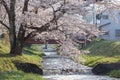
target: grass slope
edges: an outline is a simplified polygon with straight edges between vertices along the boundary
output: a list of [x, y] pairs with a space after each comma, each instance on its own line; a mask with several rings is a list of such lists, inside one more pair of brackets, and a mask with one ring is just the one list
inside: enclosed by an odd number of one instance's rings
[[23, 52], [26, 53], [22, 56], [13, 56], [9, 54], [8, 55], [9, 49], [9, 48], [8, 44], [4, 43], [4, 41], [2, 40], [0, 40], [0, 80], [45, 80], [39, 75], [30, 73], [29, 75], [29, 73], [25, 73], [19, 70], [17, 70], [17, 68], [15, 66], [13, 62], [16, 61], [23, 62], [27, 62], [36, 64], [40, 67], [42, 67], [40, 61], [43, 59], [40, 57], [44, 54], [38, 51], [27, 47], [26, 49], [25, 47]]
[[[105, 40], [98, 40], [96, 41], [95, 41], [88, 45], [85, 49], [90, 51], [90, 53], [82, 55], [82, 56], [85, 60], [85, 65], [92, 67], [100, 63], [113, 63], [120, 62], [120, 42], [109, 41]], [[120, 76], [120, 75], [120, 73], [119, 73], [120, 71], [119, 71], [114, 71], [110, 73], [110, 76], [116, 77], [116, 76], [115, 74], [114, 76], [113, 73], [119, 74], [119, 75], [118, 74], [117, 77], [118, 76]]]
[[93, 42], [86, 47], [87, 48], [85, 49], [90, 51], [90, 53], [82, 56], [84, 57], [86, 61], [85, 64], [89, 66], [94, 66], [98, 64], [99, 63], [109, 63], [116, 62], [120, 62], [120, 42], [116, 42], [103, 40], [101, 40]]

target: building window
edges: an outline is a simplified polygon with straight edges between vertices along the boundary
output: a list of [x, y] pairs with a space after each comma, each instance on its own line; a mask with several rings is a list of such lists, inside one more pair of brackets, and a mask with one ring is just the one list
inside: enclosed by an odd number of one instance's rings
[[96, 15], [96, 19], [100, 20], [102, 16], [102, 12], [101, 14], [98, 14]]
[[120, 29], [116, 29], [118, 30], [115, 30], [115, 35], [116, 37], [120, 37]]
[[103, 34], [107, 36], [109, 35], [109, 31], [107, 31]]
[[108, 15], [103, 15], [103, 19], [108, 19]]
[[102, 0], [96, 0], [96, 2], [100, 1], [104, 1]]

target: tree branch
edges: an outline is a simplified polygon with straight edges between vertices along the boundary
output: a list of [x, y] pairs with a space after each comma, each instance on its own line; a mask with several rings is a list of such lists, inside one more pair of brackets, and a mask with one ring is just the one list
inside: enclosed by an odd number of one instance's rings
[[10, 13], [10, 11], [7, 4], [4, 0], [1, 0], [1, 2], [5, 9], [8, 14]]
[[0, 20], [0, 23], [4, 26], [9, 30], [9, 27], [4, 23], [2, 23], [4, 22]]
[[[34, 35], [35, 31], [31, 32], [24, 38], [24, 42], [25, 41], [31, 37], [37, 36], [36, 35], [35, 33]], [[31, 36], [31, 35], [32, 35], [33, 36]]]
[[[30, 38], [32, 34], [33, 35], [34, 34], [34, 37], [36, 34], [35, 34], [34, 33], [38, 32], [41, 33], [47, 31], [57, 30], [58, 28], [58, 26], [55, 27], [51, 29], [49, 29], [50, 25], [50, 23], [55, 23], [53, 24], [58, 25], [57, 20], [65, 14], [66, 12], [63, 8], [64, 4], [65, 5], [65, 1], [63, 5], [62, 3], [61, 6], [57, 9], [55, 10], [53, 6], [51, 6], [53, 10], [53, 17], [49, 22], [45, 24], [40, 27], [35, 27], [32, 25], [29, 27], [26, 28], [32, 29], [36, 30], [28, 34], [25, 38], [25, 40], [29, 38], [29, 36]], [[56, 15], [57, 12], [61, 12], [63, 14], [61, 15]]]
[[[27, 28], [32, 29], [33, 29], [40, 33], [45, 31], [49, 30], [50, 24], [51, 23], [55, 23], [57, 26], [57, 20], [61, 17], [66, 13], [65, 9], [62, 9], [63, 5], [63, 4], [56, 10], [55, 11], [53, 7], [52, 6], [53, 12], [53, 19], [52, 19], [47, 23], [43, 25], [40, 27], [34, 27], [32, 26]], [[56, 16], [56, 13], [60, 11], [62, 14], [63, 15], [60, 15]], [[56, 29], [55, 27], [54, 29]]]
[[25, 13], [23, 12], [28, 11], [28, 4], [29, 0], [25, 0], [23, 9], [22, 13]]
[[[24, 37], [21, 39], [24, 39], [26, 31], [27, 24], [27, 22], [24, 26], [23, 23], [21, 23], [18, 34], [18, 38], [21, 38], [22, 35]], [[24, 2], [23, 11], [22, 9], [22, 14], [26, 15], [25, 14], [25, 12], [29, 11], [28, 10], [28, 4], [29, 0], [25, 0]]]

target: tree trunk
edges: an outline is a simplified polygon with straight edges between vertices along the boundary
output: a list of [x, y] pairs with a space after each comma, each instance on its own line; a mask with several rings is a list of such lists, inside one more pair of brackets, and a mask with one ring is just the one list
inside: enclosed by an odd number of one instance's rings
[[10, 44], [10, 54], [14, 54], [16, 45], [16, 37], [12, 30], [10, 31], [9, 32]]
[[16, 44], [15, 42], [13, 46], [12, 44], [10, 50], [11, 48], [10, 53], [10, 54], [17, 55], [22, 55], [23, 45], [24, 44], [18, 41], [16, 41]]
[[15, 50], [15, 54], [18, 55], [22, 55], [23, 45], [23, 43], [18, 41], [17, 41]]
[[18, 46], [14, 49], [12, 48], [10, 52], [10, 54], [15, 55], [22, 55], [22, 51], [23, 47]]
[[[18, 55], [22, 55], [22, 51], [24, 43], [24, 36], [16, 36], [16, 34], [14, 28], [13, 29], [11, 25], [11, 31], [9, 31], [10, 45], [10, 54]], [[21, 35], [20, 33], [19, 35]]]

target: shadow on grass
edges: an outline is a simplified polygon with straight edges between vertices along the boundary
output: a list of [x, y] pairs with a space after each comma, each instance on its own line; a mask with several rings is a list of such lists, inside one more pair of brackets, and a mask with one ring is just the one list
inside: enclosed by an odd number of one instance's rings
[[22, 72], [23, 71], [8, 71], [4, 72], [1, 72], [0, 75], [0, 80], [45, 80], [39, 75], [30, 73], [30, 74]]
[[104, 40], [100, 40], [98, 41], [94, 41], [86, 46], [86, 48], [82, 50], [89, 50], [90, 52], [91, 53], [87, 55], [90, 56], [98, 56], [111, 57], [120, 56], [120, 42], [116, 41], [110, 41]]
[[1, 58], [6, 57], [15, 57], [15, 55], [10, 54], [6, 53], [2, 54], [4, 53], [0, 53], [0, 57], [3, 57]]
[[13, 71], [9, 71], [5, 72], [1, 72], [0, 75], [0, 80], [21, 80], [22, 77], [24, 77], [24, 73], [23, 72]]
[[45, 55], [44, 53], [31, 48], [24, 48], [23, 51], [23, 53], [30, 55], [36, 55], [40, 57], [46, 56]]

